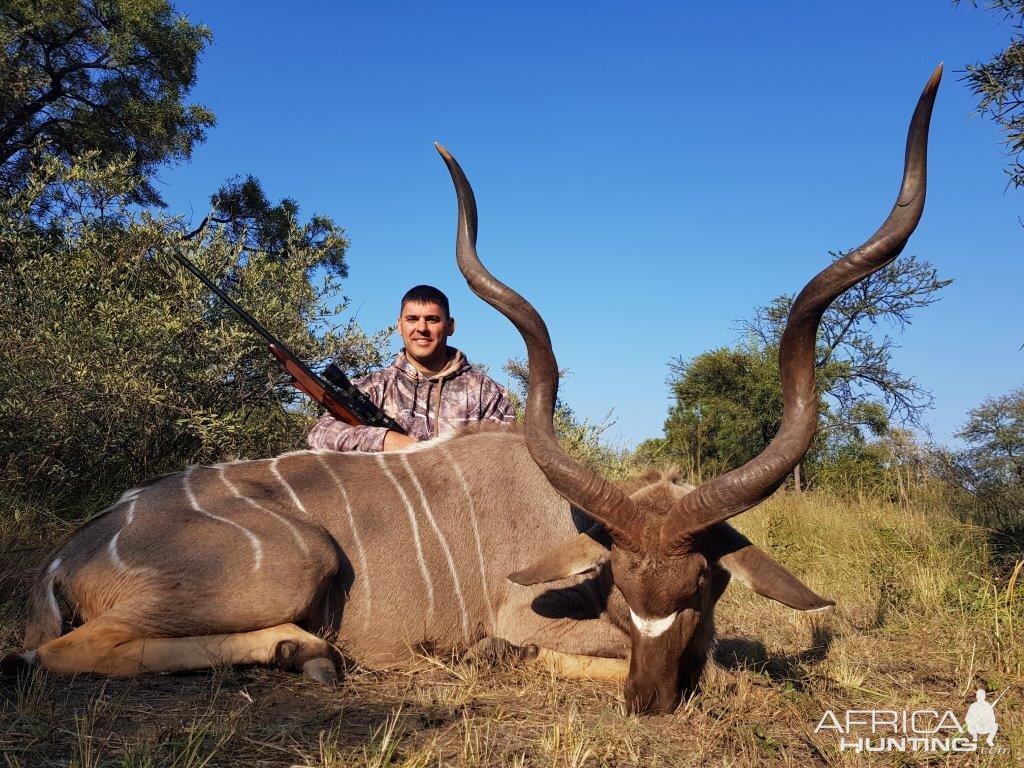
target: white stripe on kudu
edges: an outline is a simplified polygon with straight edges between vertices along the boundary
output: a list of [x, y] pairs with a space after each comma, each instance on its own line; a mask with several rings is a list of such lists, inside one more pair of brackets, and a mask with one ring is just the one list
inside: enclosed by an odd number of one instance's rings
[[271, 471], [277, 480], [282, 484], [297, 507], [304, 515], [308, 516], [308, 512], [297, 495], [277, 468], [277, 462], [280, 457], [276, 457], [271, 460], [270, 465]]
[[234, 496], [248, 503], [260, 511], [271, 516], [283, 524], [289, 529], [303, 553], [308, 554], [308, 545], [293, 523], [282, 516], [258, 503], [254, 500], [240, 493], [239, 489], [226, 477], [225, 468], [226, 464], [217, 465], [221, 479], [225, 485]]
[[59, 623], [60, 615], [54, 592], [54, 583], [57, 571], [61, 565], [62, 559], [58, 556], [48, 567], [46, 573], [46, 578], [48, 579], [47, 590], [47, 605], [52, 615], [56, 616]]
[[489, 594], [485, 563], [475, 510], [475, 506], [462, 470], [447, 446], [441, 446], [442, 453], [451, 464], [468, 504], [469, 515], [477, 554], [480, 578], [491, 627], [495, 625], [495, 617]]
[[119, 572], [127, 572], [128, 567], [119, 555], [117, 547], [117, 542], [120, 535], [133, 521], [136, 501], [136, 497], [132, 496], [127, 509], [127, 515], [125, 524], [115, 533], [108, 545], [108, 550], [111, 560]]
[[433, 617], [435, 604], [433, 587], [430, 575], [425, 562], [418, 526], [413, 507], [406, 493], [388, 467], [385, 460], [384, 454], [377, 453], [373, 454], [376, 461], [397, 491], [401, 497], [411, 524], [418, 563], [427, 592], [428, 600], [428, 606], [427, 623], [429, 624]]
[[432, 513], [421, 485], [405, 455], [400, 455], [400, 460], [413, 484], [419, 496], [422, 507], [441, 546], [446, 559], [459, 605], [463, 633], [467, 643], [469, 640], [469, 632], [468, 615], [464, 597], [452, 554], [447, 542]]
[[260, 570], [263, 558], [263, 548], [260, 540], [253, 531], [238, 523], [211, 513], [201, 508], [191, 486], [190, 479], [194, 467], [190, 467], [183, 472], [183, 486], [192, 509], [197, 512], [217, 521], [234, 527], [241, 531], [247, 538], [254, 551], [254, 570]]
[[326, 460], [323, 453], [319, 453], [316, 457], [333, 479], [341, 494], [344, 502], [347, 517], [355, 545], [360, 567], [359, 577], [362, 582], [366, 598], [366, 608], [363, 623], [364, 632], [368, 630], [372, 608], [372, 600], [370, 579], [367, 556], [357, 529], [349, 496], [339, 477]]

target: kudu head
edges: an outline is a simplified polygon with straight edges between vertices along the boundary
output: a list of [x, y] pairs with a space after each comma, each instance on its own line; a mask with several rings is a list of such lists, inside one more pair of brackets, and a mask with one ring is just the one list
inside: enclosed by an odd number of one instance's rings
[[930, 77], [918, 102], [909, 128], [902, 185], [894, 208], [879, 230], [864, 244], [830, 265], [806, 285], [793, 304], [781, 341], [779, 357], [784, 403], [782, 423], [776, 436], [762, 453], [738, 468], [706, 481], [687, 494], [639, 493], [631, 495], [577, 463], [559, 447], [552, 421], [559, 373], [545, 323], [528, 301], [498, 280], [482, 265], [476, 252], [477, 214], [473, 192], [461, 167], [444, 147], [437, 146], [451, 173], [458, 199], [457, 263], [474, 292], [506, 316], [522, 334], [528, 350], [529, 374], [524, 430], [528, 451], [559, 494], [603, 525], [612, 540], [610, 551], [579, 541], [512, 578], [519, 583], [537, 583], [588, 571], [602, 556], [610, 561], [613, 580], [630, 610], [631, 659], [625, 694], [630, 712], [670, 712], [678, 705], [686, 680], [684, 659], [705, 611], [709, 611], [722, 587], [711, 584], [714, 569], [719, 566], [738, 576], [759, 593], [801, 610], [821, 610], [835, 604], [818, 596], [767, 556], [742, 559], [743, 552], [753, 548], [725, 522], [760, 503], [777, 489], [805, 455], [816, 429], [818, 408], [814, 369], [816, 337], [821, 317], [834, 298], [898, 257], [921, 217], [925, 198], [927, 137], [931, 113], [942, 70], [941, 64]]

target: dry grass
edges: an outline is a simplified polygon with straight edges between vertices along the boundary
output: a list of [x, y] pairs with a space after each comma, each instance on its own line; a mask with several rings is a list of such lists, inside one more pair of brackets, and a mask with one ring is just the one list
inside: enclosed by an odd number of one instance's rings
[[[828, 616], [797, 614], [734, 586], [720, 604], [717, 662], [702, 691], [669, 717], [623, 717], [621, 689], [614, 685], [554, 680], [534, 669], [480, 666], [429, 658], [400, 675], [353, 671], [341, 687], [330, 691], [292, 675], [266, 669], [239, 669], [134, 680], [62, 679], [40, 674], [0, 689], [0, 766], [99, 766], [200, 768], [204, 766], [542, 766], [580, 768], [584, 766], [917, 765], [1017, 765], [1024, 754], [1024, 577], [996, 576], [989, 566], [984, 531], [957, 524], [948, 515], [875, 502], [779, 495], [741, 521], [744, 530], [815, 587], [838, 600], [839, 609]], [[998, 751], [970, 755], [860, 754], [838, 751], [836, 734], [814, 730], [825, 709], [951, 709], [961, 718], [979, 686], [1009, 691], [999, 705]], [[0, 557], [0, 646], [14, 645], [20, 624], [26, 568], [36, 541]]]

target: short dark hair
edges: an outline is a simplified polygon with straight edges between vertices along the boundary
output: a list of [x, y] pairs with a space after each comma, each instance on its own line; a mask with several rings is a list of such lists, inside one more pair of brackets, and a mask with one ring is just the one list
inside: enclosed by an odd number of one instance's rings
[[439, 305], [444, 311], [446, 318], [450, 318], [449, 300], [445, 294], [435, 287], [428, 285], [417, 285], [407, 291], [402, 298], [400, 309], [400, 314], [407, 302], [428, 303], [434, 303]]

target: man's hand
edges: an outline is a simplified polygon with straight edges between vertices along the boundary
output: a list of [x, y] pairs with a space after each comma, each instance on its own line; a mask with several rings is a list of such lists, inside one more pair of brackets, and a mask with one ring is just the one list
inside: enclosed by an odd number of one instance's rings
[[383, 449], [384, 453], [398, 450], [414, 443], [418, 442], [416, 438], [389, 430], [385, 436]]

